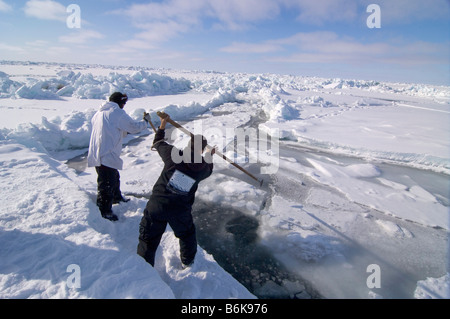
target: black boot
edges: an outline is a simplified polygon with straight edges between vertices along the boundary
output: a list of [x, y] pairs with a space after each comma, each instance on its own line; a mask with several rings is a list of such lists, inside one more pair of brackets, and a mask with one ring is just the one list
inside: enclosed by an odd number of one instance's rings
[[118, 219], [117, 215], [113, 214], [115, 213], [109, 212], [111, 213], [102, 214], [102, 217], [111, 221], [117, 221]]
[[120, 198], [116, 198], [113, 200], [113, 204], [119, 204], [121, 202], [125, 202], [125, 203], [130, 201], [130, 199], [126, 198], [125, 199], [122, 195]]

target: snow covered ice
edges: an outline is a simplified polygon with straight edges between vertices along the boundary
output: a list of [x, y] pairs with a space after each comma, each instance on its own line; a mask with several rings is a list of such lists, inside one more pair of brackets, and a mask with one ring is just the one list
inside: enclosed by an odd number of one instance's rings
[[[448, 241], [449, 221], [450, 127], [450, 88], [444, 86], [259, 74], [236, 74], [195, 71], [148, 69], [59, 64], [1, 62], [0, 67], [0, 174], [2, 182], [0, 212], [0, 298], [245, 298], [287, 296], [298, 298], [450, 298]], [[91, 118], [104, 99], [115, 91], [122, 91], [132, 97], [124, 109], [134, 118], [140, 119], [146, 110], [158, 125], [156, 111], [165, 111], [191, 131], [203, 134], [226, 155], [265, 181], [262, 187], [219, 158], [214, 158], [215, 168], [213, 176], [201, 183], [197, 194], [198, 214], [209, 208], [220, 216], [206, 215], [203, 238], [221, 237], [224, 250], [238, 249], [237, 245], [248, 245], [268, 252], [293, 279], [269, 278], [256, 268], [248, 270], [253, 277], [239, 283], [226, 269], [232, 269], [199, 240], [199, 251], [192, 269], [182, 270], [178, 255], [178, 242], [169, 228], [157, 252], [155, 268], [148, 265], [136, 252], [139, 222], [148, 197], [162, 167], [159, 155], [151, 150], [153, 133], [150, 129], [139, 136], [130, 136], [123, 142], [124, 169], [121, 173], [122, 190], [132, 201], [112, 207], [120, 220], [115, 223], [102, 219], [95, 204], [97, 184], [95, 170], [86, 168], [82, 159], [88, 148]], [[237, 128], [253, 129], [277, 138], [277, 146], [258, 152], [234, 153], [232, 132]], [[187, 143], [187, 136], [175, 130], [170, 134], [171, 142], [181, 148]], [[70, 285], [74, 275], [71, 265], [80, 267], [80, 286]], [[265, 175], [263, 169], [276, 164], [276, 169]], [[248, 220], [252, 230], [237, 223]], [[237, 231], [249, 232], [246, 237], [237, 237]], [[378, 265], [379, 272], [371, 272], [371, 265]]]

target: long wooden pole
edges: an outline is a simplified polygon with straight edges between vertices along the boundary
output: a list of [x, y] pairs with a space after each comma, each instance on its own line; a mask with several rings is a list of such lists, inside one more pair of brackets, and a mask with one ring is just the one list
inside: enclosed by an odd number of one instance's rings
[[[216, 150], [215, 154], [228, 162], [232, 165], [240, 170], [256, 181], [262, 186], [263, 182], [263, 180], [259, 180], [253, 175], [230, 159], [220, 152]], [[171, 124], [175, 127], [179, 129], [183, 132], [188, 135], [192, 138], [194, 137], [194, 134], [189, 131], [176, 122], [169, 118], [168, 121]], [[164, 118], [168, 115], [167, 114], [163, 112], [158, 111], [157, 114], [159, 117]], [[209, 149], [213, 149], [214, 148], [209, 145], [205, 146], [209, 148]]]
[[[155, 133], [155, 135], [157, 131], [151, 120], [151, 119], [150, 115], [148, 121], [149, 122], [152, 128]], [[149, 115], [148, 113], [144, 112], [144, 118], [147, 114]]]

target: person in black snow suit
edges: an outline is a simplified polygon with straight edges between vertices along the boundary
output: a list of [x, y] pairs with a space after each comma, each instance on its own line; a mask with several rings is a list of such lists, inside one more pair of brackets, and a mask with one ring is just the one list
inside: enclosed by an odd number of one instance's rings
[[161, 124], [155, 136], [153, 146], [158, 152], [164, 163], [164, 167], [153, 188], [152, 194], [144, 210], [139, 229], [139, 241], [137, 249], [137, 253], [153, 266], [155, 262], [155, 253], [168, 223], [180, 243], [180, 256], [183, 268], [190, 266], [194, 261], [197, 250], [196, 232], [191, 211], [198, 185], [203, 180], [207, 178], [212, 174], [213, 168], [212, 157], [215, 152], [214, 148], [203, 157], [202, 154], [207, 144], [206, 139], [201, 135], [195, 135], [184, 150], [179, 150], [164, 141], [166, 124], [169, 118], [168, 114], [166, 118], [161, 118]]

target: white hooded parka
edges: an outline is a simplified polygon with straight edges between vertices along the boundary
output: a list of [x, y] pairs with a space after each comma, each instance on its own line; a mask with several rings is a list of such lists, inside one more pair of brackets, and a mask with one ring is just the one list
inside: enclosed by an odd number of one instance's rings
[[127, 133], [136, 134], [147, 128], [146, 121], [139, 122], [134, 120], [115, 102], [105, 102], [100, 108], [93, 117], [91, 121], [92, 125], [92, 131], [90, 141], [88, 156], [88, 167], [93, 167], [102, 165], [119, 170], [123, 169], [123, 162], [120, 156], [122, 149], [122, 142], [123, 138]]

